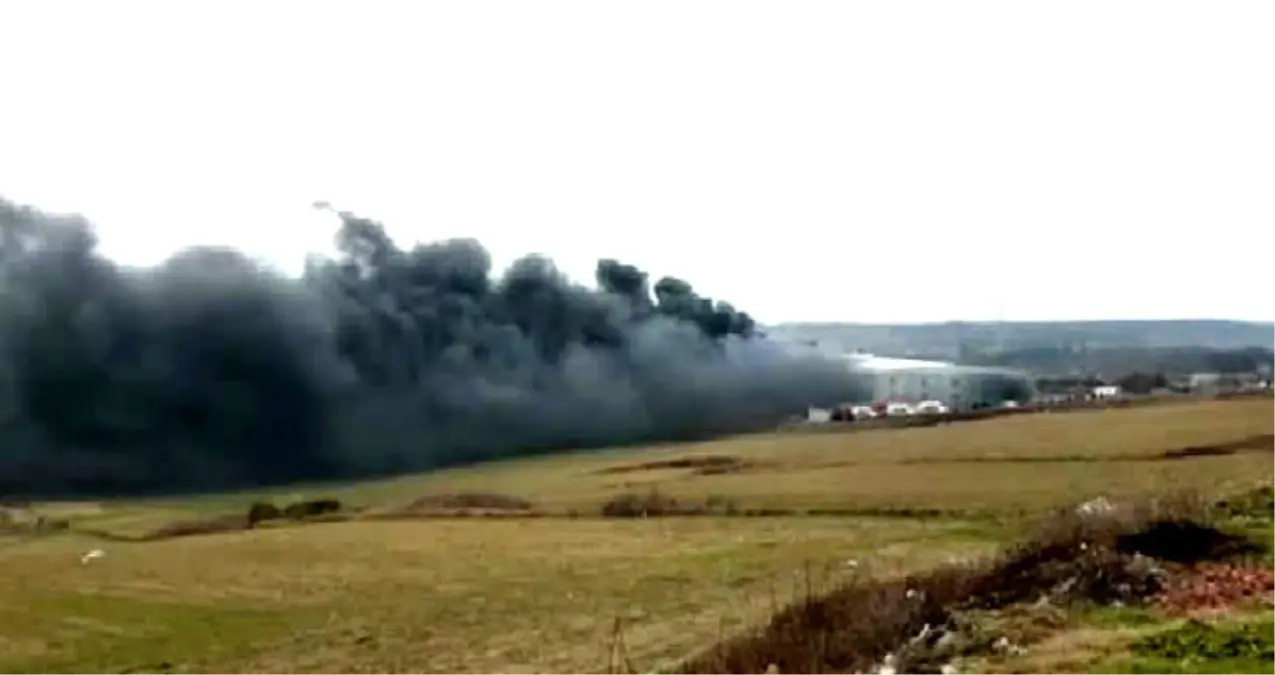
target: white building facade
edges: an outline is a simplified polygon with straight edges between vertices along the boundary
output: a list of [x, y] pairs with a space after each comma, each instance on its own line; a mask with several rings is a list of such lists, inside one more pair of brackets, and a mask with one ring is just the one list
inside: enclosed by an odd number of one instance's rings
[[943, 362], [892, 358], [863, 354], [850, 354], [843, 357], [850, 369], [869, 378], [871, 383], [873, 403], [939, 401], [954, 410], [970, 409], [982, 405], [998, 405], [1006, 400], [1015, 400], [1023, 404], [1035, 394], [1031, 379], [1026, 373], [1006, 369], [965, 366]]

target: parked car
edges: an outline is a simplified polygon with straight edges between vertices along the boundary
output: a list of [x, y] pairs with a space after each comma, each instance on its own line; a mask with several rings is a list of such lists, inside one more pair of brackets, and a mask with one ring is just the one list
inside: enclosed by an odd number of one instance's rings
[[871, 406], [863, 405], [852, 406], [850, 413], [855, 421], [877, 418], [878, 414]]
[[919, 403], [915, 406], [914, 410], [916, 414], [945, 414], [949, 412], [949, 407], [942, 402], [935, 400], [927, 400]]
[[892, 402], [886, 405], [885, 416], [891, 417], [909, 416], [915, 414], [914, 407], [905, 402]]

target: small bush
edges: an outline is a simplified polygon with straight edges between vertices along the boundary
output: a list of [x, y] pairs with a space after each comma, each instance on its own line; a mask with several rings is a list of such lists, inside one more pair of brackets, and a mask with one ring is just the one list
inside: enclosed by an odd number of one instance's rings
[[283, 515], [292, 519], [300, 519], [338, 512], [342, 509], [341, 501], [334, 499], [303, 500], [289, 505], [283, 511]]
[[[1117, 505], [1098, 502], [1058, 513], [1038, 525], [1023, 542], [993, 559], [971, 564], [949, 566], [901, 580], [855, 580], [819, 598], [808, 598], [777, 613], [762, 630], [726, 642], [682, 665], [685, 672], [760, 673], [775, 665], [783, 673], [818, 672], [867, 672], [888, 653], [894, 654], [899, 672], [923, 672], [942, 663], [939, 653], [970, 635], [961, 635], [960, 617], [963, 613], [991, 611], [1047, 600], [1042, 606], [1061, 607], [1076, 601], [1108, 603], [1117, 599], [1129, 604], [1151, 598], [1165, 586], [1165, 570], [1151, 558], [1130, 550], [1130, 542], [1183, 559], [1201, 559], [1228, 554], [1229, 548], [1217, 545], [1219, 534], [1205, 523], [1189, 520], [1189, 514], [1200, 513], [1199, 503], [1186, 497]], [[1192, 534], [1170, 550], [1152, 546], [1170, 531], [1186, 531], [1168, 524], [1190, 522], [1207, 536]], [[1036, 631], [1037, 617], [1033, 617], [1028, 627]]]
[[629, 493], [619, 495], [609, 500], [602, 506], [601, 513], [604, 517], [624, 518], [705, 515], [712, 513], [707, 503], [696, 503], [680, 502], [673, 497], [664, 495], [655, 490], [644, 495]]
[[869, 672], [884, 656], [927, 624], [938, 625], [947, 620], [948, 614], [945, 606], [966, 597], [979, 572], [976, 568], [949, 567], [926, 575], [879, 582], [852, 582], [823, 597], [806, 599], [776, 614], [760, 633], [732, 640], [682, 665], [684, 673], [763, 673], [773, 665], [782, 673]]
[[764, 508], [747, 509], [741, 512], [748, 517], [782, 517], [795, 515], [796, 511], [790, 509], [770, 507], [762, 507]]
[[276, 506], [272, 503], [262, 502], [256, 502], [250, 506], [247, 517], [250, 527], [255, 527], [258, 523], [283, 517], [283, 512]]
[[515, 496], [497, 493], [477, 492], [463, 492], [461, 493], [431, 494], [423, 496], [407, 504], [375, 510], [364, 516], [375, 519], [399, 519], [447, 517], [529, 517], [546, 515], [535, 510], [534, 505], [528, 500]]

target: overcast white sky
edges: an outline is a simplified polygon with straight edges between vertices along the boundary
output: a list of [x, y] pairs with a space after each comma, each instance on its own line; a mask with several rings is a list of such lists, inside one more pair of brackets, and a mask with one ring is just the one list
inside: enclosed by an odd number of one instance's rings
[[769, 322], [793, 320], [900, 321], [1188, 317], [1275, 319], [1275, 1], [1166, 0], [761, 2], [723, 1], [300, 2], [229, 0], [190, 2], [7, 0], [0, 5], [0, 195], [55, 211], [80, 211], [98, 223], [106, 252], [123, 262], [150, 263], [187, 244], [231, 244], [295, 270], [306, 251], [327, 249], [334, 223], [308, 207], [316, 198], [383, 220], [401, 243], [455, 236], [477, 236], [503, 265], [524, 252], [546, 252], [574, 277], [590, 281], [596, 258], [612, 255], [658, 274], [676, 274]]

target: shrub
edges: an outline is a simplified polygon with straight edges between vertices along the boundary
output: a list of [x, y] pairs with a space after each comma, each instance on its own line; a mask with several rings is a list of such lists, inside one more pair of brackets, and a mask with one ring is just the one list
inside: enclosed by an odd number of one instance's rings
[[711, 512], [709, 506], [703, 503], [681, 503], [676, 499], [653, 490], [645, 495], [630, 493], [621, 494], [609, 500], [602, 506], [601, 513], [604, 517], [625, 518], [674, 516], [679, 515], [705, 515]]
[[301, 519], [340, 511], [342, 507], [341, 501], [334, 499], [303, 500], [289, 505], [282, 511], [285, 516], [292, 519]]
[[272, 503], [262, 502], [256, 502], [251, 505], [247, 515], [249, 527], [255, 527], [258, 523], [279, 518], [283, 515], [282, 511]]
[[[942, 640], [942, 636], [960, 634], [959, 618], [963, 613], [1006, 608], [1043, 599], [1055, 607], [1078, 601], [1136, 602], [1151, 598], [1165, 586], [1165, 570], [1154, 560], [1134, 549], [1153, 551], [1182, 560], [1198, 560], [1230, 555], [1235, 551], [1230, 539], [1200, 519], [1207, 510], [1187, 497], [1117, 505], [1097, 501], [1054, 514], [1034, 527], [1024, 541], [991, 560], [950, 566], [902, 579], [856, 579], [821, 597], [808, 597], [775, 614], [761, 630], [730, 640], [681, 665], [685, 672], [758, 673], [776, 669], [780, 672], [872, 672], [887, 654], [894, 654], [894, 667], [901, 672], [928, 672], [945, 663], [956, 640]], [[630, 496], [628, 505], [641, 503]]]
[[409, 509], [479, 509], [505, 511], [528, 511], [532, 509], [532, 503], [522, 498], [504, 494], [480, 492], [463, 492], [450, 494], [427, 495], [418, 499], [412, 503]]

